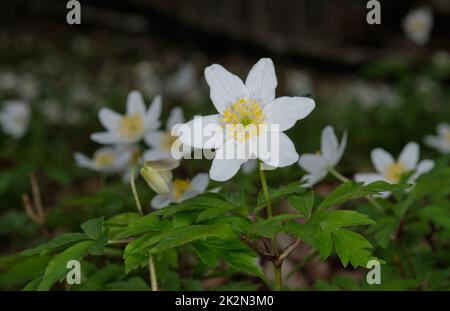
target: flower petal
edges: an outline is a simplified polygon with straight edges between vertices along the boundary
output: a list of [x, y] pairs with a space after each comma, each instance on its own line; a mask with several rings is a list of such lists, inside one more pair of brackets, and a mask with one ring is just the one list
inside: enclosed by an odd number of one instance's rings
[[[315, 106], [315, 102], [311, 99], [306, 97], [281, 97], [276, 99], [270, 103], [264, 108], [264, 112], [267, 118], [270, 125], [278, 125], [278, 130], [282, 132], [287, 130], [294, 126], [297, 121], [304, 118], [311, 113]], [[275, 131], [277, 129], [272, 129], [272, 126], [269, 126], [269, 130]]]
[[347, 131], [345, 131], [341, 139], [341, 142], [337, 154], [333, 159], [332, 163], [329, 163], [333, 166], [335, 166], [340, 161], [342, 157], [344, 152], [347, 145]]
[[127, 115], [131, 115], [138, 114], [144, 116], [145, 114], [145, 110], [146, 110], [143, 98], [140, 92], [138, 91], [131, 91], [128, 96], [127, 101]]
[[178, 134], [179, 138], [182, 143], [195, 148], [204, 149], [212, 149], [217, 148], [223, 145], [223, 130], [220, 125], [221, 115], [217, 114], [201, 117], [194, 117], [194, 119], [182, 125], [178, 129]]
[[371, 159], [374, 166], [377, 171], [383, 175], [386, 170], [388, 165], [389, 165], [395, 162], [392, 156], [387, 152], [383, 149], [379, 148], [377, 148], [371, 151]]
[[94, 133], [90, 135], [91, 140], [101, 144], [118, 144], [131, 143], [134, 141], [129, 141], [126, 139], [118, 135], [117, 133], [113, 132], [100, 132], [98, 133]]
[[209, 183], [209, 179], [208, 174], [204, 173], [199, 173], [193, 178], [191, 182], [191, 186], [193, 190], [197, 190], [198, 192], [203, 193], [206, 189]]
[[438, 123], [437, 129], [437, 133], [441, 136], [445, 136], [445, 134], [450, 132], [450, 124], [446, 123], [440, 123], [439, 125]]
[[161, 115], [162, 107], [162, 100], [160, 95], [156, 95], [158, 96], [155, 96], [152, 102], [145, 115], [145, 125], [147, 130], [156, 129], [160, 127], [161, 123], [159, 119]]
[[236, 144], [234, 139], [229, 139], [223, 146], [217, 149], [209, 174], [211, 179], [218, 181], [225, 181], [233, 177], [238, 171], [242, 163], [243, 163], [247, 160], [236, 157], [236, 148], [240, 148]]
[[153, 150], [148, 150], [143, 153], [142, 158], [143, 161], [153, 161], [172, 158], [170, 152], [167, 152], [162, 150], [156, 149], [151, 149]]
[[273, 63], [271, 59], [267, 58], [262, 58], [253, 66], [248, 75], [245, 84], [248, 90], [250, 98], [254, 99], [263, 106], [267, 105], [269, 103], [274, 100], [275, 96], [275, 90], [277, 86], [277, 80]]
[[151, 147], [160, 149], [161, 147], [161, 142], [163, 138], [166, 134], [166, 132], [162, 131], [154, 131], [156, 132], [151, 132], [145, 135], [144, 137], [144, 141], [147, 145]]
[[155, 195], [151, 202], [151, 206], [155, 209], [159, 209], [163, 208], [167, 206], [171, 203], [171, 199], [170, 195], [166, 194], [157, 194], [159, 195]]
[[98, 116], [99, 116], [100, 121], [104, 128], [110, 131], [114, 131], [118, 128], [120, 121], [122, 117], [121, 115], [108, 108], [102, 108], [99, 112]]
[[170, 131], [175, 125], [185, 123], [185, 121], [183, 113], [183, 109], [181, 107], [177, 107], [172, 109], [170, 115], [167, 120], [167, 130]]
[[74, 154], [74, 158], [76, 162], [76, 165], [80, 167], [89, 169], [94, 170], [96, 169], [95, 165], [91, 159], [85, 155], [79, 152], [77, 152]]
[[243, 163], [242, 168], [241, 166], [242, 171], [246, 174], [248, 174], [255, 170], [256, 169], [258, 164], [256, 159], [249, 159], [247, 162]]
[[418, 162], [419, 156], [419, 146], [418, 144], [414, 142], [409, 142], [404, 148], [400, 154], [398, 161], [404, 164], [408, 170], [412, 170], [416, 168]]
[[338, 141], [333, 128], [330, 126], [326, 126], [323, 130], [321, 134], [321, 152], [324, 157], [328, 162], [332, 162], [332, 161], [336, 155], [337, 155], [339, 146]]
[[325, 172], [326, 174], [327, 170], [327, 164], [325, 159], [323, 156], [314, 154], [302, 154], [299, 159], [298, 163], [301, 168], [307, 172], [317, 174]]
[[210, 89], [210, 97], [217, 111], [221, 114], [232, 104], [236, 102], [241, 98], [248, 96], [248, 92], [244, 84], [240, 78], [226, 70], [225, 68], [217, 64], [213, 64], [205, 69], [205, 77]]
[[[278, 141], [280, 145], [276, 146], [275, 142], [270, 141], [269, 143], [268, 156], [263, 154], [258, 154], [258, 156], [264, 163], [274, 167], [283, 167], [288, 166], [298, 161], [299, 157], [297, 152], [293, 143], [287, 135], [281, 132], [278, 135]], [[260, 144], [262, 143], [260, 139]]]
[[326, 177], [327, 173], [326, 171], [315, 174], [308, 174], [304, 176], [302, 180], [305, 182], [305, 183], [300, 186], [307, 188], [311, 187], [322, 180]]
[[363, 182], [364, 184], [368, 184], [372, 183], [376, 181], [385, 180], [384, 176], [380, 174], [374, 173], [359, 173], [355, 175], [354, 179], [358, 182]]
[[422, 175], [427, 173], [433, 169], [435, 164], [434, 161], [427, 159], [426, 160], [422, 160], [417, 166], [415, 173], [412, 175], [410, 179], [413, 181], [414, 181]]

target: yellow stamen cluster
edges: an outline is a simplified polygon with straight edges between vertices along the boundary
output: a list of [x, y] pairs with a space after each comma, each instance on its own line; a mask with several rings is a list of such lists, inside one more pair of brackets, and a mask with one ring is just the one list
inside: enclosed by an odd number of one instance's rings
[[266, 120], [266, 117], [263, 110], [256, 100], [242, 98], [224, 111], [222, 122], [221, 120], [222, 127], [226, 129], [226, 134], [233, 137], [240, 142], [244, 141], [255, 135], [259, 135], [260, 125], [264, 124]]
[[185, 192], [191, 188], [191, 182], [187, 179], [177, 179], [172, 182], [173, 189], [174, 195], [177, 200], [181, 198], [181, 197]]
[[136, 113], [136, 114], [124, 116], [120, 121], [119, 132], [123, 137], [130, 139], [136, 138], [144, 132], [144, 122], [143, 118], [140, 114]]
[[387, 169], [385, 173], [385, 178], [389, 181], [393, 183], [398, 183], [400, 180], [402, 176], [406, 171], [406, 167], [403, 163], [399, 162], [395, 162], [391, 164], [390, 164]]
[[96, 155], [95, 155], [94, 159], [95, 165], [99, 168], [104, 168], [111, 165], [115, 162], [115, 156], [111, 153], [107, 152], [103, 152]]
[[171, 151], [171, 150], [173, 143], [179, 138], [176, 136], [172, 136], [170, 132], [168, 132], [162, 137], [161, 142], [161, 149], [165, 151]]

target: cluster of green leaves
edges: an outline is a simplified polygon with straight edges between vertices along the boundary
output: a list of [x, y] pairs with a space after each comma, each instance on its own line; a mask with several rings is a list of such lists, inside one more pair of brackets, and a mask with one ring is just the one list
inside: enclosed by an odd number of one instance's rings
[[[91, 275], [84, 274], [83, 286], [74, 287], [79, 289], [100, 288], [111, 288], [111, 284], [99, 285], [100, 280], [105, 282], [114, 275], [120, 274], [123, 279], [121, 286], [130, 286], [129, 281], [135, 288], [144, 284], [141, 277], [132, 275], [147, 270], [149, 256], [155, 258], [163, 287], [168, 288], [200, 288], [199, 284], [193, 285], [192, 280], [179, 278], [177, 271], [180, 264], [178, 257], [187, 254], [195, 254], [206, 270], [225, 269], [219, 262], [225, 262], [231, 270], [246, 273], [264, 280], [264, 275], [257, 261], [258, 254], [242, 240], [248, 241], [269, 238], [278, 233], [284, 232], [292, 235], [318, 250], [323, 259], [329, 258], [334, 248], [344, 267], [350, 262], [354, 267], [365, 266], [371, 255], [371, 243], [360, 234], [350, 229], [355, 226], [375, 223], [366, 215], [353, 211], [334, 209], [347, 201], [365, 196], [393, 190], [394, 186], [381, 182], [365, 186], [351, 181], [337, 188], [322, 200], [313, 191], [302, 188], [298, 182], [275, 189], [270, 189], [270, 196], [273, 203], [285, 198], [294, 208], [295, 213], [280, 214], [270, 219], [259, 216], [263, 202], [258, 200], [257, 208], [250, 210], [241, 198], [228, 199], [222, 195], [214, 193], [207, 193], [141, 217], [136, 213], [126, 213], [117, 215], [105, 221], [101, 218], [89, 220], [81, 225], [83, 232], [63, 234], [44, 244], [21, 253], [14, 258], [13, 268], [0, 276], [0, 282], [13, 282], [5, 285], [13, 285], [28, 282], [24, 289], [48, 290], [65, 278], [67, 272], [66, 263], [71, 259], [82, 260], [87, 256], [106, 256], [113, 250], [117, 256], [123, 257], [122, 273], [119, 273], [120, 263], [100, 268]], [[5, 266], [11, 264], [12, 258], [3, 260]], [[25, 267], [31, 267], [30, 273], [23, 272]], [[177, 284], [173, 284], [173, 278], [178, 279]], [[127, 246], [121, 248], [122, 243]]]

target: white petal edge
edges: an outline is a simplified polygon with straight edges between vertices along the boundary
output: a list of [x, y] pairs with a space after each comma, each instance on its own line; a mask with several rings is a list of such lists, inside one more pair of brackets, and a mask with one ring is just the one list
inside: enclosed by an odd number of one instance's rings
[[327, 169], [327, 165], [326, 161], [321, 155], [311, 154], [302, 154], [299, 159], [298, 163], [300, 167], [304, 170], [309, 173], [317, 174], [321, 172], [325, 172], [326, 174]]
[[131, 115], [138, 114], [142, 116], [144, 116], [146, 110], [144, 101], [142, 95], [139, 91], [131, 91], [128, 96], [127, 99], [127, 115]]
[[419, 158], [419, 146], [417, 143], [413, 142], [409, 142], [403, 149], [400, 154], [398, 160], [398, 161], [404, 164], [408, 170], [412, 170], [416, 168]]
[[377, 171], [378, 172], [382, 174], [386, 171], [388, 165], [389, 165], [395, 162], [391, 154], [388, 153], [388, 152], [381, 148], [377, 148], [371, 151], [371, 159], [374, 166]]
[[168, 194], [158, 194], [156, 195], [155, 195], [151, 202], [151, 206], [155, 209], [160, 209], [168, 206], [171, 202], [172, 201], [170, 195]]
[[245, 84], [249, 93], [249, 97], [256, 100], [256, 101], [264, 106], [266, 105], [275, 99], [275, 90], [277, 86], [277, 80], [275, 72], [274, 64], [270, 58], [262, 58], [253, 66], [248, 75]]
[[[287, 130], [294, 126], [297, 121], [304, 118], [310, 114], [315, 107], [315, 103], [312, 99], [305, 97], [281, 97], [276, 99], [270, 103], [264, 108], [264, 112], [268, 120], [269, 126], [269, 131], [278, 131], [282, 132]], [[273, 126], [278, 124], [278, 128]]]
[[[261, 158], [259, 154], [258, 156], [264, 163], [274, 167], [285, 167], [293, 164], [299, 160], [299, 156], [295, 148], [295, 146], [291, 140], [286, 134], [282, 133], [278, 133], [279, 137], [279, 143], [278, 150], [270, 150], [270, 154], [269, 158]], [[271, 149], [274, 149], [272, 144]]]
[[210, 89], [210, 97], [217, 111], [221, 114], [232, 104], [236, 102], [241, 98], [248, 96], [248, 91], [241, 79], [228, 71], [222, 66], [217, 64], [213, 64], [205, 69], [205, 77]]
[[196, 190], [202, 193], [205, 191], [209, 183], [209, 179], [208, 174], [204, 173], [198, 173], [191, 181], [191, 185], [193, 190]]
[[119, 124], [122, 117], [121, 115], [114, 111], [108, 108], [103, 108], [99, 111], [98, 116], [101, 123], [105, 128], [106, 129], [110, 131], [116, 131], [120, 124]]
[[223, 145], [223, 130], [220, 125], [221, 115], [217, 114], [201, 117], [194, 117], [194, 119], [178, 127], [178, 135], [181, 142], [186, 145], [201, 149], [209, 149], [218, 148]]

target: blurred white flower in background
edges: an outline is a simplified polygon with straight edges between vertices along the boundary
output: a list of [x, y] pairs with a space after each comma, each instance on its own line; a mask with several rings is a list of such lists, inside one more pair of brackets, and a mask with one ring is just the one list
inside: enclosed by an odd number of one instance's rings
[[303, 179], [306, 183], [302, 186], [306, 187], [310, 187], [322, 180], [327, 176], [328, 172], [338, 164], [342, 157], [347, 144], [347, 134], [345, 131], [340, 143], [340, 145], [333, 129], [330, 125], [323, 129], [321, 136], [321, 149], [315, 154], [304, 154], [300, 157], [298, 165], [308, 173]]
[[159, 194], [154, 197], [151, 202], [151, 206], [156, 209], [159, 209], [167, 206], [171, 203], [179, 203], [184, 201], [197, 195], [201, 194], [205, 192], [208, 186], [209, 182], [208, 174], [203, 173], [199, 173], [190, 180], [188, 179], [176, 179], [172, 181], [169, 185], [169, 189], [168, 193], [163, 194]]
[[0, 112], [0, 124], [2, 127], [4, 132], [10, 135], [16, 139], [20, 138], [24, 135], [28, 128], [30, 120], [31, 114], [29, 104], [21, 100], [9, 100], [4, 102], [4, 106]]
[[286, 71], [285, 77], [285, 86], [286, 92], [290, 95], [295, 95], [300, 96], [312, 93], [314, 90], [313, 81], [307, 73], [303, 71], [293, 69]]
[[69, 100], [75, 104], [81, 105], [85, 105], [94, 103], [96, 100], [95, 101], [95, 96], [90, 88], [86, 83], [80, 81], [76, 81], [72, 83], [68, 93]]
[[16, 89], [17, 85], [19, 85], [19, 78], [15, 73], [11, 72], [0, 72], [0, 91], [12, 91]]
[[25, 99], [29, 100], [34, 99], [39, 96], [40, 92], [40, 86], [37, 79], [35, 79], [32, 75], [28, 74], [20, 78], [19, 84], [17, 86], [17, 91], [20, 96]]
[[363, 81], [358, 80], [350, 85], [348, 90], [348, 94], [351, 100], [353, 100], [363, 108], [370, 109], [379, 105], [382, 105], [393, 108], [397, 107], [400, 103], [401, 99], [399, 95], [395, 91], [393, 88], [385, 84], [374, 84]]
[[106, 173], [117, 173], [123, 171], [129, 162], [131, 154], [126, 149], [117, 147], [103, 147], [94, 152], [92, 159], [79, 152], [75, 152], [74, 156], [77, 166], [99, 172]]
[[[176, 126], [184, 123], [185, 121], [182, 108], [180, 107], [175, 107], [171, 112], [166, 124], [166, 131], [155, 131], [149, 133], [143, 138], [147, 145], [152, 148], [143, 153], [143, 161], [163, 159], [165, 158], [169, 159], [175, 157], [172, 153], [172, 147], [176, 148], [176, 150], [180, 150], [182, 147], [182, 151], [179, 155], [181, 157], [188, 152], [190, 152], [190, 147], [182, 144], [176, 135]], [[178, 154], [175, 158], [178, 159]]]
[[427, 43], [429, 39], [434, 23], [432, 10], [428, 7], [422, 7], [420, 8], [414, 9], [409, 12], [404, 19], [402, 25], [407, 37], [417, 45], [423, 45]]
[[[420, 149], [418, 144], [414, 142], [409, 142], [404, 148], [396, 161], [391, 154], [383, 149], [379, 148], [372, 150], [371, 155], [372, 162], [377, 172], [375, 173], [360, 173], [355, 175], [355, 180], [367, 184], [381, 180], [389, 183], [396, 184], [400, 182], [403, 176], [408, 173], [415, 172], [405, 182], [414, 184], [418, 177], [430, 171], [434, 166], [434, 161], [430, 160], [424, 160], [419, 162], [419, 157]], [[383, 195], [388, 195], [388, 192]]]
[[425, 144], [432, 148], [436, 149], [440, 152], [444, 154], [446, 154], [450, 153], [450, 124], [446, 123], [440, 123], [437, 127], [437, 135], [435, 136], [430, 135], [426, 136], [424, 140]]
[[[298, 154], [293, 143], [284, 132], [294, 126], [297, 121], [306, 117], [315, 107], [314, 100], [304, 97], [285, 97], [275, 98], [275, 91], [277, 84], [277, 80], [273, 63], [271, 59], [265, 58], [257, 62], [250, 71], [244, 84], [242, 80], [218, 64], [211, 65], [205, 69], [206, 80], [210, 88], [210, 96], [218, 114], [196, 118], [180, 127], [180, 138], [182, 142], [195, 148], [206, 149], [216, 148], [215, 156], [210, 171], [211, 180], [224, 181], [233, 177], [238, 171], [242, 164], [252, 159], [258, 158], [266, 164], [275, 167], [284, 167], [295, 163], [298, 159]], [[268, 147], [270, 134], [276, 135], [279, 145], [277, 150]], [[210, 132], [214, 126], [215, 133]], [[206, 147], [205, 143], [212, 143]], [[266, 151], [263, 155], [260, 150]]]
[[160, 124], [159, 118], [160, 118], [162, 106], [162, 101], [159, 95], [154, 98], [148, 110], [146, 109], [142, 95], [137, 91], [133, 91], [128, 94], [126, 113], [125, 115], [121, 115], [108, 108], [102, 108], [99, 112], [99, 117], [100, 121], [107, 131], [99, 133], [95, 133], [91, 135], [91, 139], [96, 142], [103, 144], [131, 144], [140, 141], [146, 134], [159, 128]]
[[140, 61], [135, 67], [136, 83], [139, 89], [148, 97], [152, 97], [161, 92], [161, 82], [155, 68], [152, 63], [145, 61]]
[[165, 89], [168, 93], [168, 94], [172, 95], [176, 97], [184, 95], [193, 90], [197, 86], [198, 82], [197, 73], [195, 65], [191, 63], [181, 63], [178, 67], [174, 74], [167, 79], [165, 83]]
[[446, 51], [442, 50], [440, 50], [433, 53], [432, 58], [433, 63], [436, 65], [436, 66], [445, 68], [450, 66], [450, 53]]

